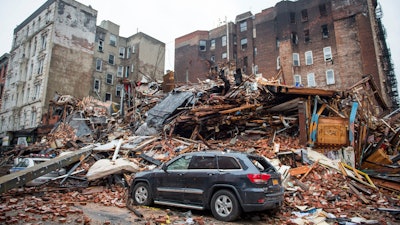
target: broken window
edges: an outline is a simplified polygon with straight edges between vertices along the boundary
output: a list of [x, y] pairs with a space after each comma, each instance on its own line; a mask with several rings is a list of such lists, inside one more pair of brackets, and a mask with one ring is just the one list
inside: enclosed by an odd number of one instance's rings
[[246, 72], [247, 71], [248, 63], [248, 57], [244, 57], [243, 60], [243, 72]]
[[304, 30], [304, 41], [305, 43], [309, 43], [310, 41], [310, 36], [308, 28], [307, 30]]
[[199, 50], [202, 51], [206, 51], [206, 41], [204, 40], [200, 40], [199, 43]]
[[106, 93], [105, 96], [105, 101], [111, 101], [111, 94], [110, 93]]
[[304, 22], [308, 21], [308, 13], [307, 9], [303, 9], [301, 12], [302, 17], [302, 21]]
[[247, 42], [248, 44], [247, 39], [248, 38], [244, 38], [242, 39], [241, 40], [241, 49], [243, 50], [247, 48]]
[[323, 48], [324, 60], [326, 61], [330, 61], [332, 60], [332, 56], [331, 47], [325, 47]]
[[106, 78], [106, 84], [113, 84], [113, 75], [109, 73], [107, 73]]
[[240, 22], [240, 32], [246, 31], [247, 29], [247, 21], [242, 21], [244, 22]]
[[215, 48], [215, 39], [212, 39], [211, 42], [210, 46], [210, 50], [216, 49]]
[[117, 85], [116, 88], [116, 93], [115, 93], [117, 97], [120, 97], [121, 95], [122, 89], [122, 85]]
[[115, 59], [114, 55], [110, 54], [109, 57], [108, 63], [112, 65], [114, 65], [114, 57]]
[[326, 25], [322, 25], [321, 28], [322, 34], [322, 38], [328, 38], [329, 37], [328, 26], [329, 25], [324, 24]]
[[110, 40], [109, 44], [112, 46], [116, 46], [116, 36], [112, 34], [110, 36]]
[[117, 73], [117, 77], [123, 77], [123, 68], [125, 67], [121, 66], [118, 66]]
[[313, 58], [312, 51], [308, 51], [304, 53], [306, 54], [305, 55], [306, 65], [312, 65], [313, 63]]
[[326, 5], [325, 4], [321, 4], [320, 6], [319, 4], [319, 9], [321, 17], [322, 16], [327, 16], [327, 12]]
[[119, 58], [124, 58], [125, 56], [125, 48], [124, 47], [120, 47], [119, 50]]
[[330, 69], [326, 71], [326, 79], [327, 85], [330, 85], [335, 84], [334, 71], [331, 69]]
[[294, 76], [294, 86], [298, 87], [301, 86], [301, 76], [297, 74], [295, 75]]
[[38, 63], [38, 67], [37, 74], [42, 74], [43, 73], [44, 59], [42, 59], [44, 58], [40, 59]]
[[222, 54], [222, 59], [226, 59], [227, 57], [227, 53], [225, 52], [223, 53]]
[[292, 32], [291, 35], [291, 39], [293, 44], [297, 45], [298, 41], [298, 36], [296, 32]]
[[222, 36], [221, 38], [222, 46], [226, 46], [227, 44], [227, 36]]
[[300, 62], [299, 53], [293, 53], [293, 66], [300, 66]]
[[314, 87], [316, 86], [315, 77], [314, 73], [311, 73], [307, 74], [307, 79], [308, 87]]
[[96, 71], [102, 71], [102, 60], [98, 58], [96, 60]]
[[100, 80], [96, 79], [94, 81], [94, 88], [93, 88], [95, 92], [100, 92]]
[[104, 42], [101, 40], [99, 40], [98, 45], [98, 50], [99, 52], [103, 52], [103, 46]]
[[295, 12], [290, 12], [290, 23], [295, 23]]

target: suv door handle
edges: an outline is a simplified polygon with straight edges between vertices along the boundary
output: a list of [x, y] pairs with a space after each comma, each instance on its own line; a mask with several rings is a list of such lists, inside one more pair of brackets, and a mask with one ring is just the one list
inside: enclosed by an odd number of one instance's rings
[[209, 177], [210, 176], [216, 175], [213, 173], [208, 173]]

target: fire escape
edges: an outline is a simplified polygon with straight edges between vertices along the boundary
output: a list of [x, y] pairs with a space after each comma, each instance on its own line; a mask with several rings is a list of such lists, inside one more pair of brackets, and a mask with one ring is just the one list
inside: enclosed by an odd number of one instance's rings
[[382, 67], [385, 74], [386, 80], [387, 85], [386, 86], [388, 95], [390, 98], [392, 105], [393, 108], [395, 109], [399, 107], [399, 98], [398, 93], [397, 82], [393, 64], [392, 65], [391, 59], [391, 55], [390, 50], [387, 45], [386, 42], [386, 31], [383, 25], [381, 20], [382, 16], [382, 11], [380, 6], [379, 4], [376, 8], [376, 16], [378, 27], [377, 35], [380, 42], [381, 48], [382, 46], [381, 52], [382, 50], [381, 59]]

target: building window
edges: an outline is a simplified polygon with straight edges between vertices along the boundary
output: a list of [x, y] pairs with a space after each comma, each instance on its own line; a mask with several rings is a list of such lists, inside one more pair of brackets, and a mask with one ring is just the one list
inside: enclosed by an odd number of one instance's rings
[[328, 25], [324, 24], [326, 25], [323, 25], [321, 26], [322, 38], [328, 38], [329, 36]]
[[222, 54], [222, 59], [226, 59], [227, 57], [227, 53], [225, 52], [223, 53]]
[[34, 99], [39, 99], [40, 93], [40, 86], [42, 85], [38, 84], [37, 84], [33, 87], [35, 88], [34, 91], [35, 91], [34, 95]]
[[130, 76], [129, 75], [130, 68], [128, 65], [125, 70], [125, 76], [126, 78]]
[[309, 43], [310, 41], [310, 36], [308, 28], [307, 30], [304, 30], [304, 41], [305, 43]]
[[103, 52], [103, 46], [104, 42], [101, 40], [99, 40], [98, 45], [98, 50], [99, 52]]
[[246, 31], [247, 29], [247, 21], [242, 21], [244, 22], [240, 22], [240, 32]]
[[280, 58], [280, 57], [279, 55], [276, 60], [276, 67], [278, 71], [281, 67]]
[[290, 12], [290, 23], [295, 23], [295, 12]]
[[33, 57], [36, 53], [37, 43], [37, 39], [36, 36], [34, 41], [33, 48], [33, 55], [32, 53]]
[[96, 92], [100, 92], [100, 80], [96, 79], [94, 81], [94, 91]]
[[293, 66], [300, 66], [300, 62], [299, 53], [293, 53]]
[[206, 41], [204, 40], [200, 40], [199, 43], [199, 50], [202, 51], [206, 51]]
[[242, 39], [241, 40], [241, 49], [243, 50], [247, 48], [247, 42], [248, 44], [247, 39], [248, 38], [244, 38]]
[[254, 65], [252, 69], [253, 74], [258, 74], [258, 65]]
[[211, 42], [210, 46], [210, 50], [216, 49], [215, 48], [215, 39], [212, 39]]
[[308, 87], [314, 87], [316, 86], [315, 77], [314, 73], [311, 73], [307, 74], [307, 77]]
[[215, 55], [211, 56], [210, 61], [215, 62], [215, 56], [213, 56]]
[[321, 4], [320, 6], [319, 4], [319, 9], [321, 17], [322, 16], [327, 16], [327, 12], [326, 5], [325, 4]]
[[120, 97], [122, 92], [122, 85], [117, 85], [116, 87], [116, 91], [115, 95], [118, 97]]
[[33, 127], [37, 124], [35, 124], [36, 120], [36, 110], [32, 110], [31, 113], [31, 117], [30, 126]]
[[108, 59], [109, 64], [114, 65], [114, 55], [110, 54], [109, 57], [109, 61]]
[[331, 69], [330, 69], [326, 71], [326, 79], [327, 85], [330, 85], [335, 84], [334, 71]]
[[45, 50], [47, 45], [47, 35], [45, 34], [44, 33], [41, 37], [41, 50]]
[[280, 42], [279, 38], [276, 38], [276, 47], [278, 50], [280, 46]]
[[107, 74], [106, 77], [106, 84], [113, 84], [113, 75], [111, 74]]
[[308, 21], [308, 13], [307, 9], [305, 9], [301, 11], [302, 19], [303, 23], [304, 22]]
[[254, 52], [255, 57], [258, 53], [258, 51], [256, 47], [255, 47], [253, 51], [254, 51]]
[[110, 40], [109, 44], [112, 46], [116, 46], [116, 36], [111, 34], [110, 36]]
[[119, 58], [124, 58], [125, 56], [125, 48], [124, 47], [120, 47], [119, 50]]
[[298, 36], [296, 32], [292, 32], [291, 35], [291, 39], [293, 44], [297, 45], [298, 41]]
[[129, 59], [131, 55], [131, 48], [127, 47], [126, 50], [127, 50], [127, 54], [126, 58], [128, 58]]
[[301, 86], [301, 76], [297, 74], [295, 75], [294, 76], [294, 86], [298, 87]]
[[118, 66], [117, 75], [117, 77], [123, 77], [123, 68], [125, 67], [121, 66]]
[[313, 63], [313, 58], [312, 51], [308, 51], [304, 53], [306, 54], [305, 55], [306, 65], [312, 65]]
[[223, 47], [227, 45], [227, 36], [222, 36], [221, 39], [222, 45]]
[[96, 71], [102, 71], [102, 60], [100, 59], [96, 59]]
[[133, 74], [134, 70], [134, 64], [132, 64], [131, 67], [131, 71]]
[[43, 73], [44, 59], [40, 59], [38, 63], [38, 69], [37, 74], [42, 74]]
[[110, 93], [106, 93], [105, 96], [105, 101], [111, 101], [111, 94]]
[[325, 47], [323, 48], [324, 60], [326, 61], [330, 61], [332, 60], [332, 56], [331, 47]]

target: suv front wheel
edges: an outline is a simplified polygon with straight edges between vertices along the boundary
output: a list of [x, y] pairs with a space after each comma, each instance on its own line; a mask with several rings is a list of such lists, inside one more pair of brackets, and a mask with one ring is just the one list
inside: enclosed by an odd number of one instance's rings
[[241, 209], [239, 205], [239, 203], [236, 197], [231, 191], [225, 190], [218, 190], [213, 196], [211, 200], [211, 208], [210, 206], [213, 216], [217, 219], [223, 221], [233, 221], [237, 219], [240, 215], [241, 213]]
[[152, 194], [150, 189], [149, 188], [148, 184], [144, 183], [145, 182], [140, 182], [135, 185], [131, 193], [132, 193], [132, 197], [134, 204], [139, 205], [143, 205], [148, 206], [152, 204]]

